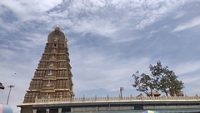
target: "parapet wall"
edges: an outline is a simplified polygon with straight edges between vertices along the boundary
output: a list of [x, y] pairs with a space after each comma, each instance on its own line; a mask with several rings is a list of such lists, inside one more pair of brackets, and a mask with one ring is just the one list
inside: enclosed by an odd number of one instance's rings
[[[38, 99], [34, 101], [37, 103], [25, 103], [21, 105], [18, 106], [22, 108], [22, 111], [28, 108], [35, 112], [32, 113], [44, 113], [42, 112], [48, 113], [52, 113], [49, 111], [53, 111], [55, 113], [62, 113], [62, 111], [69, 112], [83, 112], [104, 111], [110, 111], [131, 110], [150, 110], [148, 109], [156, 110], [177, 109], [196, 109], [200, 111], [200, 97], [196, 96], [197, 97], [185, 97], [181, 96], [183, 97], [119, 97], [108, 97], [96, 98], [98, 97], [92, 98], [72, 98], [68, 99], [64, 98], [56, 99], [50, 98], [52, 99]], [[26, 112], [21, 112], [24, 113]]]

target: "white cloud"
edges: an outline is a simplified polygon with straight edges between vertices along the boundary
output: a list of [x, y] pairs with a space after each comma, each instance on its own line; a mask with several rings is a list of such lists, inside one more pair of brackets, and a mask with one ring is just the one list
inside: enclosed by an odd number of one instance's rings
[[[72, 66], [76, 68], [72, 68], [73, 76], [74, 74], [73, 80], [75, 85], [74, 86], [75, 92], [82, 91], [89, 89], [104, 89], [110, 91], [116, 91], [121, 86], [125, 87], [127, 89], [132, 89], [131, 84], [132, 77], [131, 77], [133, 73], [139, 70], [143, 72], [147, 70], [144, 69], [147, 69], [149, 64], [150, 64], [150, 59], [148, 58], [140, 58], [122, 59], [118, 58], [114, 55], [104, 55], [94, 51], [93, 52], [89, 51], [76, 51], [71, 58]], [[101, 84], [105, 84], [106, 83], [111, 83], [105, 87], [105, 86]], [[96, 94], [96, 95], [101, 96], [101, 95]]]
[[[19, 1], [13, 0], [6, 0], [2, 2], [1, 1], [0, 6], [4, 6], [8, 8], [14, 12], [17, 16], [20, 19], [18, 23], [16, 21], [15, 26], [23, 26], [25, 21], [38, 21], [43, 22], [49, 26], [52, 26], [58, 24], [71, 29], [75, 32], [91, 32], [102, 35], [107, 37], [112, 38], [113, 42], [118, 42], [123, 41], [119, 35], [120, 31], [129, 28], [131, 32], [136, 29], [141, 29], [152, 24], [157, 21], [161, 18], [166, 14], [174, 9], [174, 8], [184, 4], [184, 0], [175, 1], [173, 0], [164, 1], [164, 0], [160, 1], [142, 0], [127, 0], [123, 1], [115, 0], [108, 1], [110, 0], [79, 0], [69, 1], [67, 0], [62, 2], [62, 0], [45, 0], [41, 1], [39, 0], [29, 1], [23, 0]], [[128, 41], [133, 39], [135, 37], [129, 37]], [[52, 11], [50, 10], [55, 7], [58, 9]], [[15, 28], [14, 26], [9, 28]], [[61, 5], [58, 7], [59, 3]], [[50, 11], [49, 13], [46, 11]]]
[[[102, 1], [90, 0], [87, 1], [83, 0], [79, 0], [78, 2], [75, 0], [73, 1], [65, 1], [63, 6], [58, 7], [58, 10], [49, 12], [48, 17], [49, 23], [60, 23], [68, 28], [69, 28], [75, 32], [82, 33], [89, 33], [89, 32], [101, 35], [112, 39], [113, 42], [121, 42], [133, 40], [139, 38], [136, 36], [133, 37], [133, 31], [137, 29], [142, 29], [154, 23], [163, 17], [177, 7], [184, 4], [184, 0], [175, 1], [173, 0], [165, 1], [137, 0], [127, 0], [123, 1], [115, 0], [100, 0]], [[131, 34], [130, 36], [126, 36], [126, 38], [121, 38], [121, 34], [125, 35], [127, 34]], [[129, 29], [128, 33], [124, 34], [122, 33], [124, 29]], [[57, 20], [59, 17], [59, 21]]]
[[15, 0], [2, 0], [0, 3], [1, 8], [2, 6], [7, 8], [9, 9], [16, 14], [16, 15], [19, 19], [24, 21], [29, 20], [37, 19], [41, 18], [41, 14], [43, 14], [47, 11], [53, 8], [62, 2], [62, 0], [41, 0], [43, 1], [37, 0], [32, 1], [22, 0], [19, 1]]
[[92, 32], [96, 34], [103, 35], [101, 36], [106, 36], [110, 37], [112, 35], [116, 32], [118, 31], [118, 27], [113, 24], [108, 20], [101, 19], [97, 18], [96, 20], [94, 19], [90, 19], [76, 22], [78, 23], [73, 26], [72, 27], [74, 31], [84, 33]]
[[137, 24], [136, 28], [141, 29], [154, 23], [159, 20], [170, 12], [174, 9], [184, 4], [185, 3], [184, 0], [175, 1], [173, 0], [164, 1], [160, 0], [162, 1], [158, 1], [154, 0], [156, 1], [146, 0], [148, 1], [143, 2], [141, 6], [143, 6], [143, 10], [142, 10], [139, 12], [143, 14], [139, 16], [143, 17], [142, 18], [140, 22], [139, 20], [138, 26]]
[[200, 61], [192, 61], [190, 62], [185, 62], [180, 64], [175, 67], [175, 72], [179, 75], [188, 74], [192, 73], [196, 71], [200, 71]]
[[199, 80], [200, 82], [200, 76], [199, 75], [200, 71], [197, 72], [193, 74], [189, 74], [185, 76], [181, 77], [182, 82], [183, 81], [185, 89], [184, 87], [184, 93], [186, 93], [188, 95], [193, 95], [193, 96], [197, 94], [199, 95], [200, 93], [199, 88], [200, 84]]
[[[0, 23], [1, 27], [0, 28], [2, 27], [3, 29], [9, 32], [17, 31], [18, 29], [17, 23], [5, 23], [0, 17]], [[2, 31], [1, 30], [1, 32], [2, 32]]]
[[183, 11], [179, 11], [181, 12], [178, 12], [176, 16], [173, 18], [178, 19], [184, 16], [185, 14], [185, 12]]
[[3, 47], [5, 48], [0, 48], [0, 58], [4, 59], [5, 61], [5, 59], [8, 60], [12, 59], [14, 55], [18, 54], [17, 53], [11, 50], [7, 49], [4, 49], [8, 47], [8, 45], [4, 45]]
[[[197, 83], [200, 84], [200, 83], [197, 82], [200, 80], [200, 78], [199, 74], [191, 74], [193, 75], [189, 75], [182, 77], [181, 81], [182, 79], [185, 85], [186, 83], [188, 86], [188, 84], [192, 85]], [[199, 73], [199, 72], [198, 71], [198, 73]], [[186, 85], [186, 87], [187, 87], [187, 86]], [[194, 87], [194, 89], [195, 89], [195, 88]]]
[[34, 34], [27, 33], [23, 33], [25, 34], [24, 37], [27, 38], [25, 39], [30, 41], [20, 41], [19, 43], [23, 45], [25, 47], [32, 47], [30, 48], [36, 47], [40, 45], [45, 45], [45, 43], [47, 40], [47, 35], [34, 33]]
[[179, 25], [173, 30], [174, 32], [178, 32], [189, 29], [199, 26], [200, 26], [200, 17], [195, 17], [195, 18], [187, 22], [183, 23], [180, 25]]

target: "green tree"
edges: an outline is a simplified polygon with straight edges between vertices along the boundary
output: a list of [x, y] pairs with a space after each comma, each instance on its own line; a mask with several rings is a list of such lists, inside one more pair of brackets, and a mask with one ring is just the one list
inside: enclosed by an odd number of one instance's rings
[[140, 75], [138, 70], [134, 75], [133, 73], [134, 80], [133, 87], [135, 87], [137, 91], [143, 92], [148, 95], [151, 94], [151, 96], [152, 96], [154, 92], [158, 92], [163, 93], [167, 96], [173, 96], [177, 95], [178, 96], [182, 95], [182, 90], [184, 86], [183, 87], [183, 82], [177, 79], [178, 78], [172, 70], [169, 70], [167, 66], [163, 67], [160, 61], [158, 61], [156, 65], [149, 65], [150, 73], [149, 75], [144, 73], [141, 74]]
[[149, 90], [151, 90], [152, 92], [153, 88], [153, 87], [150, 76], [146, 74], [142, 73], [143, 74], [139, 75], [139, 71], [136, 72], [136, 73], [131, 76], [133, 76], [135, 80], [133, 86], [134, 87], [136, 87], [136, 90], [142, 92], [144, 92], [147, 96], [149, 94]]

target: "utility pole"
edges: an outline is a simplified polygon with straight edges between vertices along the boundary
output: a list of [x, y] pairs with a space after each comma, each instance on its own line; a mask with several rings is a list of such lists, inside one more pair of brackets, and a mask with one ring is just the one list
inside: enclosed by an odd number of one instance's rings
[[14, 86], [15, 85], [9, 85], [8, 88], [9, 86], [9, 91], [7, 99], [7, 104], [8, 104], [11, 92], [11, 91]]

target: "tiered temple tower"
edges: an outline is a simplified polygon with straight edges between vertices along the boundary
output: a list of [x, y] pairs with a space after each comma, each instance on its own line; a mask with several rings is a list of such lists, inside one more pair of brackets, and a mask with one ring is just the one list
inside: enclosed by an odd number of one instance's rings
[[[37, 103], [38, 100], [49, 100], [53, 99], [54, 101], [62, 99], [69, 99], [73, 97], [74, 96], [72, 87], [73, 85], [72, 80], [72, 76], [69, 56], [67, 44], [67, 40], [64, 34], [57, 26], [54, 31], [51, 32], [48, 36], [48, 41], [45, 48], [44, 52], [32, 79], [31, 83], [30, 81], [30, 86], [24, 98], [23, 104]], [[26, 113], [33, 112], [30, 108], [24, 107], [22, 105], [22, 113]]]

